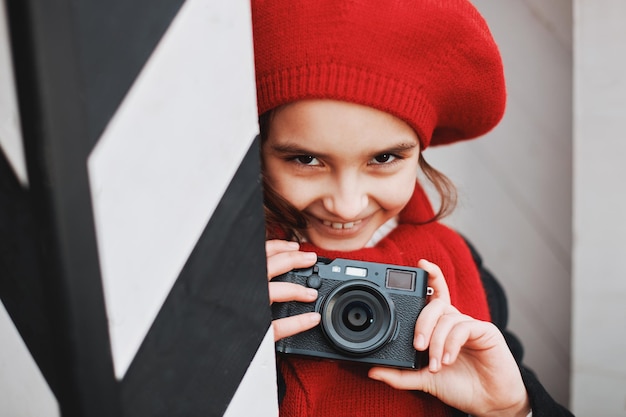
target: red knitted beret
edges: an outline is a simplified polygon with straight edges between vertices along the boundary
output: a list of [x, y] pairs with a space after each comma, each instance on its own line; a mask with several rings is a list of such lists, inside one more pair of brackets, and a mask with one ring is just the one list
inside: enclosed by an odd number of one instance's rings
[[404, 120], [414, 128], [422, 141], [422, 147], [444, 144], [480, 136], [494, 127], [503, 115], [506, 96], [501, 57], [486, 22], [470, 2], [465, 0], [252, 0], [252, 12], [258, 107], [259, 114], [289, 102], [310, 98], [325, 98], [347, 101], [370, 106], [390, 113]]

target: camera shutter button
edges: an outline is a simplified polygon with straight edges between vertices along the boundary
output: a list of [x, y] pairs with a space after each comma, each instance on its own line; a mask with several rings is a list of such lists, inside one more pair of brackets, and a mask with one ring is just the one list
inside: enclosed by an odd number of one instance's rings
[[321, 287], [322, 283], [322, 278], [317, 275], [313, 275], [307, 278], [307, 286], [314, 289], [318, 289]]

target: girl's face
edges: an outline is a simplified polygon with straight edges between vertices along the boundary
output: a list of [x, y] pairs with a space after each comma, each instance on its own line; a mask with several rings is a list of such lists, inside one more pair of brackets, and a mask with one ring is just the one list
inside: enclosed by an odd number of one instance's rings
[[270, 121], [268, 137], [263, 146], [263, 154], [266, 178], [278, 193], [303, 214], [309, 222], [304, 237], [316, 246], [329, 250], [349, 251], [363, 248], [377, 229], [388, 220], [398, 214], [410, 199], [415, 185], [420, 147], [418, 137], [412, 128], [403, 121], [387, 113], [368, 107], [345, 102], [326, 100], [302, 100], [276, 109]]

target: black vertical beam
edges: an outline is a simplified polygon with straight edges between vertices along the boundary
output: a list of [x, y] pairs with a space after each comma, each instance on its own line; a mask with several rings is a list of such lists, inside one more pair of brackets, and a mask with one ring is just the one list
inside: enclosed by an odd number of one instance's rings
[[33, 211], [34, 206], [29, 191], [21, 186], [8, 160], [0, 148], [0, 299], [53, 392], [58, 388], [55, 360], [51, 349], [53, 337], [50, 320], [46, 307], [46, 296], [43, 285], [43, 276], [39, 263], [39, 251], [36, 237], [37, 229]]
[[77, 53], [71, 1], [6, 0], [18, 98], [33, 210], [38, 232], [36, 237], [41, 277], [53, 335], [51, 348], [57, 361], [53, 386], [63, 416], [121, 416], [119, 386], [114, 375], [96, 243], [86, 161], [92, 145], [87, 139], [88, 130], [85, 120], [84, 88]]

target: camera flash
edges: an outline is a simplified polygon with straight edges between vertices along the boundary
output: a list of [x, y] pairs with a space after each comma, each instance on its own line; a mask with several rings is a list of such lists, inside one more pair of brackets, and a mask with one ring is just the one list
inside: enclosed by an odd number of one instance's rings
[[345, 274], [347, 275], [359, 277], [366, 277], [367, 275], [367, 269], [365, 268], [352, 267], [348, 266], [347, 268], [346, 266]]

